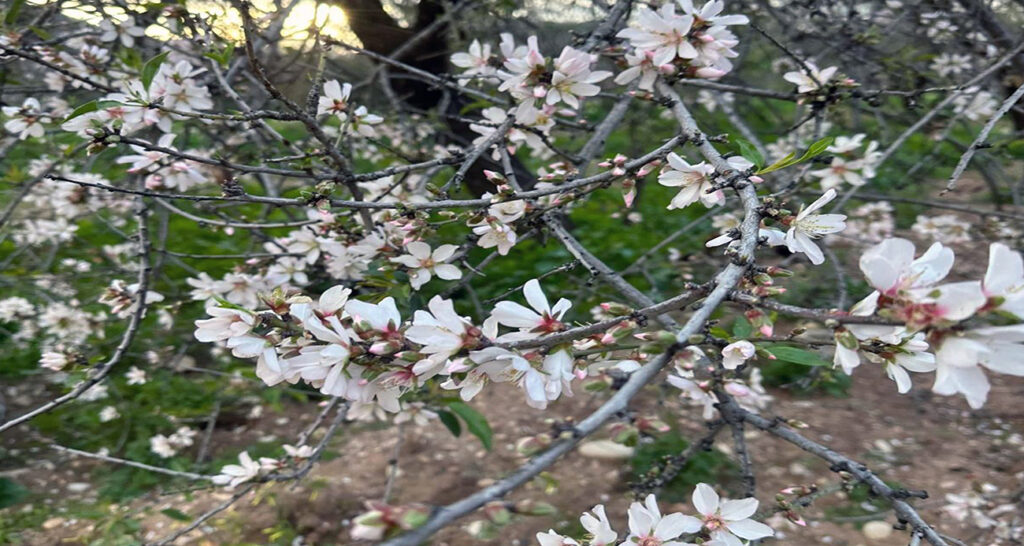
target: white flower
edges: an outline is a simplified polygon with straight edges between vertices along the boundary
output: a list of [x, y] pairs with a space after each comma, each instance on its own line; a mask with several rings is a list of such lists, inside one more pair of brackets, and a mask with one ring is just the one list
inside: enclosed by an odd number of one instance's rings
[[426, 243], [419, 241], [414, 241], [406, 245], [407, 254], [391, 259], [391, 261], [405, 266], [411, 269], [410, 276], [410, 283], [415, 291], [431, 280], [432, 273], [445, 280], [453, 280], [462, 278], [462, 273], [455, 265], [443, 263], [454, 254], [458, 247], [454, 245], [441, 245], [431, 252], [430, 246]]
[[655, 495], [651, 494], [646, 497], [644, 504], [633, 502], [628, 509], [628, 517], [630, 532], [627, 542], [639, 546], [688, 546], [684, 542], [673, 540], [684, 534], [694, 533], [700, 530], [701, 522], [697, 518], [679, 513], [670, 514], [663, 517], [657, 505]]
[[758, 501], [754, 498], [721, 501], [717, 493], [709, 485], [701, 483], [697, 485], [692, 496], [693, 503], [699, 513], [703, 515], [703, 527], [710, 532], [712, 539], [723, 542], [727, 546], [742, 546], [743, 542], [739, 539], [752, 540], [773, 536], [774, 532], [771, 528], [750, 518], [757, 511]]
[[722, 364], [726, 369], [733, 370], [755, 355], [756, 349], [754, 345], [748, 341], [744, 340], [740, 340], [730, 344], [722, 349]]
[[70, 361], [69, 356], [62, 352], [52, 352], [45, 352], [41, 355], [39, 363], [41, 367], [49, 369], [53, 371], [60, 371], [71, 362]]
[[346, 83], [342, 85], [336, 80], [331, 80], [324, 83], [323, 88], [323, 93], [319, 98], [317, 115], [332, 114], [337, 116], [340, 120], [345, 121], [347, 117], [348, 103], [352, 87], [351, 83]]
[[580, 546], [580, 543], [571, 538], [565, 537], [557, 533], [553, 529], [546, 532], [539, 532], [536, 534], [536, 538], [540, 546]]
[[625, 53], [624, 57], [629, 67], [618, 74], [613, 81], [620, 85], [625, 85], [639, 77], [638, 89], [652, 91], [654, 83], [658, 76], [662, 74], [670, 75], [675, 72], [675, 68], [672, 64], [654, 65], [653, 60], [654, 53], [650, 51], [637, 51], [633, 53]]
[[429, 377], [428, 372], [437, 373], [437, 367], [443, 365], [447, 359], [460, 350], [471, 341], [469, 336], [475, 329], [470, 321], [455, 312], [453, 301], [435, 295], [428, 303], [429, 313], [422, 310], [415, 311], [412, 324], [405, 332], [406, 339], [423, 346], [419, 351], [430, 356], [429, 361], [422, 366], [418, 363], [414, 368], [414, 373], [425, 379]]
[[145, 35], [145, 28], [136, 25], [134, 18], [130, 16], [118, 24], [108, 18], [100, 22], [99, 26], [102, 33], [99, 39], [104, 42], [111, 42], [119, 39], [122, 45], [126, 48], [132, 48], [135, 42], [135, 38], [141, 37]]
[[163, 458], [169, 458], [174, 456], [177, 454], [177, 450], [170, 442], [166, 436], [162, 435], [156, 435], [150, 438], [150, 450], [155, 454]]
[[[137, 154], [118, 157], [115, 163], [132, 163], [127, 172], [134, 173], [139, 172], [159, 162], [168, 157], [168, 154], [162, 151], [149, 149], [136, 145], [130, 145]], [[160, 148], [173, 149], [171, 145], [176, 135], [170, 133], [162, 136], [159, 140], [156, 146]]]
[[251, 480], [257, 477], [261, 470], [261, 466], [259, 462], [253, 461], [247, 452], [243, 451], [238, 456], [240, 464], [229, 464], [221, 468], [220, 473], [212, 478], [212, 482], [217, 485], [225, 485], [228, 489], [232, 489], [240, 484]]
[[309, 459], [314, 453], [314, 448], [308, 445], [303, 445], [296, 447], [288, 444], [284, 444], [283, 448], [288, 456], [299, 459]]
[[915, 247], [911, 241], [899, 238], [891, 238], [867, 249], [860, 259], [860, 267], [870, 285], [883, 295], [892, 296], [908, 290], [931, 287], [943, 279], [951, 269], [954, 259], [954, 252], [940, 243], [934, 243], [920, 258], [914, 259]]
[[686, 376], [693, 374], [677, 367], [676, 374], [669, 375], [667, 379], [669, 384], [681, 390], [681, 396], [689, 399], [703, 407], [702, 417], [706, 420], [711, 419], [716, 411], [715, 405], [719, 402], [708, 382], [697, 382]]
[[147, 377], [145, 371], [133, 365], [125, 375], [127, 379], [127, 385], [141, 385], [147, 383]]
[[995, 308], [1015, 315], [1020, 319], [1024, 319], [1024, 260], [1019, 252], [1014, 251], [1002, 243], [992, 243], [990, 247], [988, 268], [982, 283], [982, 289], [985, 296], [990, 299], [997, 298], [994, 302]]
[[838, 232], [844, 229], [846, 216], [838, 214], [813, 214], [836, 197], [835, 189], [830, 189], [824, 195], [807, 207], [801, 209], [791, 223], [786, 235], [786, 246], [792, 252], [804, 252], [813, 264], [818, 265], [824, 262], [824, 256], [819, 247], [814, 243], [814, 239], [819, 238], [824, 235]]
[[204, 68], [195, 69], [188, 61], [182, 60], [172, 66], [168, 63], [162, 64], [157, 74], [150, 85], [150, 94], [155, 98], [163, 98], [164, 106], [170, 109], [184, 111], [198, 111], [211, 109], [214, 105], [209, 92], [205, 86], [198, 85], [193, 77], [204, 72]]
[[805, 72], [804, 68], [786, 73], [782, 78], [798, 86], [797, 93], [808, 93], [814, 91], [827, 84], [836, 74], [838, 67], [833, 66], [820, 70], [811, 62], [805, 62], [806, 68], [810, 73]]
[[[453, 65], [464, 69], [462, 76], [483, 75], [493, 75], [496, 71], [496, 67], [490, 63], [491, 57], [491, 44], [482, 44], [475, 38], [469, 47], [468, 52], [460, 52], [454, 53], [451, 57], [451, 62]], [[460, 78], [460, 85], [465, 85], [469, 78]]]
[[21, 106], [6, 106], [2, 108], [3, 115], [12, 118], [4, 124], [4, 128], [8, 131], [16, 134], [21, 141], [29, 137], [42, 137], [46, 132], [40, 120], [46, 115], [41, 111], [41, 106], [37, 99], [33, 97], [28, 97], [23, 102]]
[[113, 420], [121, 416], [115, 406], [106, 406], [101, 410], [99, 414], [99, 418], [100, 422], [105, 423]]
[[197, 435], [197, 431], [185, 426], [182, 426], [177, 429], [168, 439], [171, 444], [177, 447], [187, 447], [193, 445], [195, 436]]
[[355, 325], [383, 333], [396, 333], [402, 321], [393, 297], [387, 297], [377, 304], [373, 304], [356, 300], [348, 301], [343, 308], [352, 318]]
[[472, 226], [473, 233], [478, 237], [477, 244], [482, 248], [497, 248], [498, 254], [503, 256], [508, 254], [517, 241], [517, 235], [514, 229], [509, 225], [495, 218], [493, 219], [484, 219], [479, 223]]
[[617, 538], [617, 534], [611, 527], [603, 505], [597, 505], [592, 508], [593, 515], [589, 513], [584, 513], [580, 518], [581, 525], [586, 529], [590, 536], [589, 546], [605, 546], [613, 544]]
[[684, 208], [698, 201], [702, 202], [706, 207], [710, 208], [724, 201], [725, 197], [721, 190], [713, 190], [713, 183], [710, 176], [715, 172], [715, 168], [704, 162], [691, 165], [673, 152], [668, 154], [667, 159], [670, 168], [664, 171], [659, 175], [658, 182], [662, 185], [670, 187], [682, 187], [681, 191], [673, 198], [667, 208], [671, 210]]
[[590, 67], [591, 61], [590, 55], [582, 51], [566, 46], [554, 63], [554, 70], [551, 80], [551, 87], [546, 96], [546, 104], [553, 105], [563, 101], [574, 109], [579, 107], [578, 97], [596, 96], [601, 88], [595, 84], [611, 76], [611, 71], [591, 71]]
[[640, 29], [630, 28], [622, 30], [616, 35], [621, 38], [627, 38], [634, 47], [642, 51], [653, 51], [652, 63], [657, 66], [668, 64], [677, 58], [686, 59], [695, 59], [699, 53], [689, 41], [689, 34], [694, 21], [692, 16], [675, 14], [675, 3], [666, 3], [657, 13], [646, 7], [638, 8], [637, 19]]
[[219, 307], [208, 307], [206, 311], [212, 318], [196, 320], [195, 324], [197, 328], [194, 334], [197, 340], [204, 342], [224, 341], [230, 338], [244, 335], [250, 332], [255, 323], [255, 315], [250, 312], [233, 308]]
[[484, 330], [491, 338], [496, 331], [498, 324], [519, 329], [519, 334], [510, 334], [503, 339], [522, 339], [536, 337], [543, 333], [548, 333], [561, 330], [564, 326], [561, 321], [562, 316], [571, 308], [572, 303], [564, 298], [560, 298], [552, 308], [537, 279], [532, 279], [523, 286], [523, 291], [530, 308], [514, 302], [503, 301], [496, 304], [490, 316], [485, 323]]
[[694, 7], [693, 0], [677, 0], [684, 13], [693, 17], [696, 22], [703, 22], [710, 26], [726, 26], [748, 24], [750, 19], [743, 15], [720, 15], [725, 5], [722, 0], [708, 0], [699, 10]]
[[952, 214], [930, 216], [919, 215], [911, 229], [922, 238], [934, 240], [947, 244], [965, 243], [972, 240], [970, 233], [971, 224]]
[[935, 354], [937, 369], [933, 391], [942, 395], [963, 394], [972, 408], [977, 409], [984, 405], [991, 385], [980, 366], [996, 372], [1024, 377], [1024, 362], [1020, 357], [1024, 348], [1024, 324], [1017, 325], [976, 328], [959, 334], [950, 333], [938, 343]]

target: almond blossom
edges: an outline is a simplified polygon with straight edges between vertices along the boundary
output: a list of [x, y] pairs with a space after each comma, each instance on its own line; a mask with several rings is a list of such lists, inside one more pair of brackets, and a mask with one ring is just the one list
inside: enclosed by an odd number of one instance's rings
[[253, 460], [247, 452], [243, 451], [238, 456], [239, 464], [230, 464], [222, 467], [219, 474], [213, 477], [211, 481], [215, 484], [224, 486], [228, 489], [232, 489], [241, 484], [252, 480], [256, 478], [264, 471], [277, 466], [278, 461], [271, 458], [261, 457], [258, 462]]
[[4, 129], [17, 135], [21, 141], [29, 137], [41, 137], [46, 133], [41, 121], [45, 116], [37, 99], [33, 97], [27, 97], [20, 106], [5, 106], [1, 109], [4, 115], [11, 118], [4, 125]]
[[[464, 70], [462, 76], [485, 75], [492, 75], [497, 71], [496, 66], [491, 63], [491, 45], [486, 43], [482, 45], [479, 40], [474, 39], [471, 43], [467, 52], [457, 52], [453, 54], [450, 59], [452, 64]], [[469, 78], [460, 78], [460, 85], [465, 85]]]
[[730, 344], [722, 349], [722, 363], [723, 367], [730, 370], [734, 370], [755, 355], [756, 349], [754, 345], [748, 341], [744, 340], [740, 340]]
[[565, 328], [561, 320], [565, 313], [572, 307], [572, 303], [564, 298], [560, 298], [554, 306], [550, 305], [537, 279], [532, 279], [524, 284], [523, 293], [530, 307], [527, 307], [515, 302], [503, 301], [496, 304], [494, 309], [484, 325], [484, 332], [490, 337], [496, 337], [498, 325], [518, 328], [518, 332], [507, 334], [501, 337], [502, 340], [516, 340], [534, 338], [546, 333], [556, 332]]
[[1015, 315], [1019, 319], [1024, 320], [1024, 260], [1019, 252], [1014, 251], [1002, 243], [992, 243], [990, 246], [988, 267], [982, 283], [982, 290], [993, 308]]
[[421, 379], [425, 379], [439, 371], [439, 367], [444, 365], [452, 355], [464, 348], [474, 348], [477, 343], [480, 332], [468, 319], [460, 316], [455, 312], [453, 302], [435, 295], [428, 303], [429, 313], [422, 310], [415, 311], [412, 326], [405, 331], [406, 338], [423, 346], [419, 351], [430, 356], [423, 364], [418, 363], [414, 370]]
[[784, 74], [783, 78], [787, 81], [797, 86], [797, 93], [809, 93], [817, 90], [823, 86], [827, 86], [828, 84], [836, 75], [838, 68], [834, 66], [819, 70], [816, 65], [810, 62], [804, 62], [800, 70], [791, 71]]
[[827, 234], [836, 233], [844, 229], [846, 216], [839, 214], [816, 214], [814, 213], [836, 198], [836, 193], [835, 189], [830, 189], [821, 197], [805, 208], [801, 208], [797, 215], [790, 221], [785, 240], [787, 248], [792, 252], [800, 252], [805, 253], [813, 264], [818, 265], [824, 262], [824, 255], [818, 246], [814, 243], [814, 239], [819, 238]]
[[618, 32], [617, 37], [629, 39], [631, 45], [640, 50], [648, 50], [653, 52], [652, 63], [656, 66], [668, 64], [677, 58], [692, 59], [698, 56], [698, 52], [690, 42], [688, 35], [694, 23], [693, 16], [676, 14], [674, 2], [668, 2], [656, 12], [646, 7], [640, 7], [637, 12], [637, 16], [639, 28], [627, 28]]
[[666, 159], [670, 167], [659, 175], [658, 180], [659, 184], [670, 187], [683, 187], [680, 191], [671, 201], [667, 208], [671, 210], [684, 208], [698, 201], [710, 208], [724, 201], [725, 197], [721, 190], [715, 190], [712, 176], [715, 172], [714, 167], [704, 162], [691, 165], [674, 152], [668, 154]]
[[411, 269], [410, 276], [410, 282], [414, 290], [418, 290], [431, 279], [432, 273], [445, 280], [454, 280], [462, 278], [462, 272], [455, 266], [444, 262], [453, 256], [458, 247], [450, 244], [441, 245], [432, 251], [428, 244], [420, 241], [414, 241], [406, 245], [407, 254], [391, 259], [391, 261], [405, 266]]
[[662, 516], [654, 494], [649, 494], [642, 505], [640, 502], [633, 502], [628, 509], [628, 521], [630, 533], [625, 544], [635, 544], [639, 546], [655, 545], [660, 546], [689, 546], [686, 542], [674, 540], [685, 534], [695, 533], [701, 529], [701, 522], [695, 517], [679, 513], [675, 513]]
[[701, 483], [696, 486], [692, 496], [693, 503], [697, 510], [703, 517], [702, 525], [710, 534], [713, 540], [720, 541], [726, 546], [742, 546], [743, 540], [754, 540], [773, 536], [774, 532], [771, 528], [750, 518], [757, 512], [758, 502], [754, 497], [737, 500], [721, 500], [719, 496], [710, 485]]

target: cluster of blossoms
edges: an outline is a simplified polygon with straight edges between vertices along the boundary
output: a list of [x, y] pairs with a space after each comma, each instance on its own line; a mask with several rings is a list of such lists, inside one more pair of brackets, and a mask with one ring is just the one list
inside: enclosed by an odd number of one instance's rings
[[1024, 320], [1024, 258], [1001, 242], [990, 244], [988, 269], [983, 280], [943, 283], [954, 262], [954, 251], [936, 242], [922, 256], [915, 258], [915, 247], [909, 240], [894, 238], [869, 248], [861, 257], [860, 266], [868, 282], [876, 290], [851, 309], [850, 314], [856, 316], [876, 316], [892, 320], [900, 326], [849, 324], [836, 330], [835, 364], [850, 374], [864, 359], [883, 365], [902, 393], [910, 390], [911, 382], [908, 372], [936, 372], [933, 392], [945, 395], [963, 394], [972, 408], [981, 408], [991, 386], [982, 368], [1013, 375], [1024, 375], [1024, 366], [1018, 356], [1024, 348], [1024, 324], [996, 325], [978, 324], [981, 318], [997, 318], [999, 323]]
[[932, 216], [919, 215], [911, 228], [914, 233], [926, 240], [932, 240], [947, 244], [952, 244], [968, 242], [973, 239], [970, 233], [971, 224], [952, 214]]
[[596, 84], [611, 76], [612, 72], [592, 70], [596, 58], [585, 52], [566, 46], [557, 58], [551, 59], [541, 54], [536, 36], [529, 37], [525, 45], [516, 45], [512, 34], [501, 34], [500, 55], [492, 55], [490, 44], [481, 45], [476, 39], [471, 45], [468, 53], [460, 52], [453, 55], [451, 60], [454, 65], [464, 69], [461, 82], [466, 83], [470, 77], [481, 77], [485, 81], [500, 81], [499, 90], [508, 92], [516, 101], [515, 118], [518, 123], [546, 131], [553, 125], [552, 117], [559, 103], [576, 110], [580, 107], [580, 99], [597, 95], [600, 89]]
[[[561, 318], [571, 305], [566, 299], [551, 307], [536, 281], [530, 281], [523, 291], [533, 309], [511, 302], [500, 302], [481, 330], [455, 312], [452, 301], [436, 296], [428, 303], [429, 311], [417, 310], [411, 322], [403, 322], [394, 299], [387, 297], [376, 304], [349, 298], [352, 291], [339, 285], [325, 292], [316, 302], [302, 296], [285, 297], [279, 293], [267, 300], [269, 309], [257, 312], [239, 307], [209, 306], [210, 319], [197, 321], [196, 338], [208, 342], [225, 342], [235, 356], [257, 358], [257, 375], [269, 385], [304, 380], [326, 394], [343, 397], [358, 404], [374, 404], [391, 413], [400, 411], [400, 395], [436, 375], [448, 376], [443, 387], [458, 390], [463, 398], [469, 401], [488, 381], [515, 382], [526, 391], [530, 405], [542, 407], [568, 390], [574, 375], [574, 361], [567, 348], [523, 354], [489, 344], [527, 340], [564, 329]], [[498, 335], [499, 326], [513, 327], [516, 331]]]
[[692, 502], [700, 517], [677, 513], [662, 515], [654, 494], [647, 496], [643, 503], [634, 501], [628, 509], [628, 521], [629, 533], [623, 542], [618, 542], [618, 533], [613, 529], [602, 504], [595, 506], [590, 513], [584, 513], [580, 518], [580, 523], [587, 532], [587, 537], [583, 543], [550, 530], [545, 533], [538, 533], [536, 537], [540, 546], [675, 546], [693, 546], [693, 542], [681, 540], [685, 535], [706, 546], [742, 546], [746, 541], [761, 539], [775, 535], [770, 527], [752, 519], [760, 503], [754, 497], [736, 500], [722, 500], [711, 486], [702, 483], [697, 485], [692, 495]]
[[957, 115], [962, 116], [968, 120], [976, 122], [982, 121], [986, 121], [994, 115], [999, 106], [999, 102], [990, 91], [984, 90], [979, 87], [975, 86], [966, 89], [953, 99], [954, 111]]
[[827, 149], [827, 153], [834, 154], [827, 168], [809, 171], [809, 175], [820, 180], [822, 190], [827, 190], [838, 187], [845, 183], [854, 186], [861, 186], [876, 176], [876, 168], [882, 155], [877, 141], [870, 141], [864, 149], [860, 150], [864, 144], [865, 134], [857, 134], [852, 137], [839, 136]]
[[715, 79], [722, 77], [732, 69], [731, 59], [738, 55], [733, 49], [740, 41], [727, 27], [748, 24], [748, 17], [741, 15], [723, 15], [724, 3], [720, 0], [709, 1], [698, 9], [691, 0], [677, 0], [665, 4], [657, 11], [641, 6], [637, 13], [637, 26], [624, 29], [618, 33], [618, 37], [628, 39], [633, 51], [624, 54], [628, 67], [616, 77], [615, 82], [623, 85], [639, 78], [638, 89], [651, 91], [657, 76], [678, 74], [684, 77]]
[[[688, 346], [674, 355], [674, 370], [667, 380], [669, 384], [679, 389], [681, 397], [696, 406], [702, 408], [703, 419], [712, 419], [717, 412], [716, 406], [721, 402], [714, 391], [714, 385], [709, 377], [714, 367], [703, 350], [696, 346]], [[723, 382], [721, 388], [743, 407], [752, 411], [764, 410], [772, 400], [762, 385], [762, 375], [759, 369], [752, 368], [746, 381], [733, 377]], [[756, 347], [748, 341], [741, 340], [725, 346], [721, 351], [722, 365], [726, 370], [735, 370], [742, 364], [756, 355]], [[703, 367], [708, 373], [702, 374], [706, 379], [699, 378], [696, 372]], [[770, 325], [764, 334], [770, 335]]]
[[373, 126], [382, 122], [383, 118], [378, 115], [369, 113], [368, 109], [364, 105], [355, 106], [350, 104], [350, 98], [352, 87], [350, 83], [339, 84], [338, 80], [332, 80], [324, 83], [323, 94], [319, 99], [317, 111], [317, 116], [332, 115], [339, 119], [345, 128], [349, 126], [359, 134], [366, 137], [373, 137], [377, 136]]
[[160, 434], [150, 437], [150, 450], [159, 457], [166, 458], [174, 457], [182, 449], [193, 445], [197, 432], [189, 427], [181, 427], [169, 436]]
[[[819, 210], [836, 198], [836, 189], [829, 189], [826, 193], [806, 207], [802, 206], [795, 215], [787, 215], [779, 219], [781, 224], [788, 228], [786, 232], [773, 228], [763, 227], [759, 229], [759, 237], [769, 246], [786, 246], [790, 252], [805, 254], [813, 264], [820, 265], [825, 261], [823, 252], [814, 240], [829, 235], [845, 230], [846, 215], [829, 213], [819, 214]], [[707, 242], [705, 246], [712, 247], [737, 243], [735, 225], [729, 223], [723, 234]]]

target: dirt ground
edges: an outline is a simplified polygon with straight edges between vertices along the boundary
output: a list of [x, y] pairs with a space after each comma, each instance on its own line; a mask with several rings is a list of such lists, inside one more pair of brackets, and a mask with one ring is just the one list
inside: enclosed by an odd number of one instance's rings
[[[1024, 380], [993, 375], [994, 387], [985, 411], [971, 412], [961, 399], [931, 396], [921, 380], [911, 394], [900, 396], [886, 377], [865, 367], [855, 376], [850, 398], [819, 396], [797, 399], [778, 391], [770, 412], [807, 422], [806, 434], [868, 464], [888, 480], [929, 492], [931, 498], [916, 502], [926, 520], [968, 544], [979, 531], [943, 515], [944, 496], [989, 483], [1011, 492], [1020, 488], [1024, 469]], [[361, 512], [361, 500], [382, 498], [387, 480], [387, 468], [398, 438], [395, 430], [356, 425], [346, 428], [331, 448], [338, 456], [320, 464], [297, 488], [287, 484], [267, 485], [177, 543], [202, 545], [268, 542], [274, 536], [265, 530], [285, 521], [304, 538], [295, 544], [355, 544], [348, 536], [349, 519]], [[399, 471], [392, 497], [396, 502], [448, 503], [492, 482], [521, 462], [512, 445], [517, 438], [549, 428], [537, 412], [519, 401], [521, 392], [498, 385], [482, 392], [479, 406], [495, 428], [494, 451], [484, 451], [477, 441], [456, 441], [439, 422], [405, 426], [399, 454]], [[487, 544], [534, 544], [533, 534], [573, 518], [600, 501], [606, 504], [617, 529], [627, 529], [623, 516], [630, 500], [627, 461], [584, 457], [575, 452], [550, 469], [558, 488], [547, 490], [548, 483], [532, 483], [510, 498], [544, 500], [561, 511], [557, 517], [524, 517], [504, 529], [501, 537]], [[758, 469], [758, 497], [768, 503], [781, 488], [795, 484], [836, 484], [836, 478], [821, 461], [767, 435], [750, 432], [751, 449]], [[783, 544], [819, 544], [881, 546], [907, 544], [907, 534], [895, 530], [888, 538], [870, 539], [858, 528], [870, 515], [843, 522], [826, 520], [824, 508], [843, 503], [841, 492], [823, 499], [803, 513], [810, 526], [803, 528], [774, 520]], [[29, 469], [4, 471], [35, 491], [50, 491], [57, 503], [90, 498], [90, 472], [103, 469], [96, 462], [44, 454]], [[141, 514], [145, 538], [155, 539], [184, 524], [160, 512], [171, 507], [193, 516], [229, 498], [230, 492], [212, 490], [181, 494], [153, 494], [116, 509]], [[310, 408], [294, 406], [224, 435], [227, 444], [245, 445], [271, 433], [285, 440], [315, 417]], [[31, 545], [88, 544], [98, 531], [89, 520], [54, 517], [26, 538]], [[657, 412], [684, 431], [700, 432], [699, 412], [651, 386], [638, 399], [636, 407], [643, 412]], [[437, 535], [435, 544], [455, 546], [482, 543], [470, 537], [464, 526], [476, 518], [470, 517]], [[583, 416], [602, 399], [580, 394], [557, 404], [560, 415]], [[715, 446], [728, 454], [733, 450], [725, 434]], [[694, 513], [691, 505], [662, 506]], [[894, 524], [891, 514], [873, 517]]]

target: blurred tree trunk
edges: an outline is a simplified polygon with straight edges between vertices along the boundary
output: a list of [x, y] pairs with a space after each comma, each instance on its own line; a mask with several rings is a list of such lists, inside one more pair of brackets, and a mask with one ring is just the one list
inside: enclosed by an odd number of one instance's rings
[[[422, 0], [418, 3], [415, 23], [405, 29], [385, 11], [380, 0], [331, 0], [346, 12], [351, 29], [362, 42], [365, 49], [389, 57], [409, 40], [431, 26], [445, 14], [445, 7], [440, 0]], [[405, 77], [389, 77], [389, 83], [400, 101], [406, 106], [416, 110], [435, 110], [444, 102], [444, 112], [437, 112], [449, 130], [447, 135], [451, 142], [460, 146], [467, 146], [479, 135], [472, 131], [468, 124], [451, 117], [459, 115], [465, 103], [460, 96], [451, 93], [451, 100], [442, 101], [445, 91], [430, 83]], [[430, 34], [419, 39], [416, 46], [402, 53], [394, 59], [432, 74], [450, 73], [448, 36], [449, 26], [446, 22], [435, 27]], [[465, 185], [476, 195], [493, 190], [495, 186], [482, 175], [484, 169], [502, 172], [501, 166], [484, 154], [467, 174]], [[535, 184], [534, 176], [513, 156], [513, 163], [519, 183], [527, 190]], [[392, 75], [400, 73], [400, 69], [389, 70]]]

